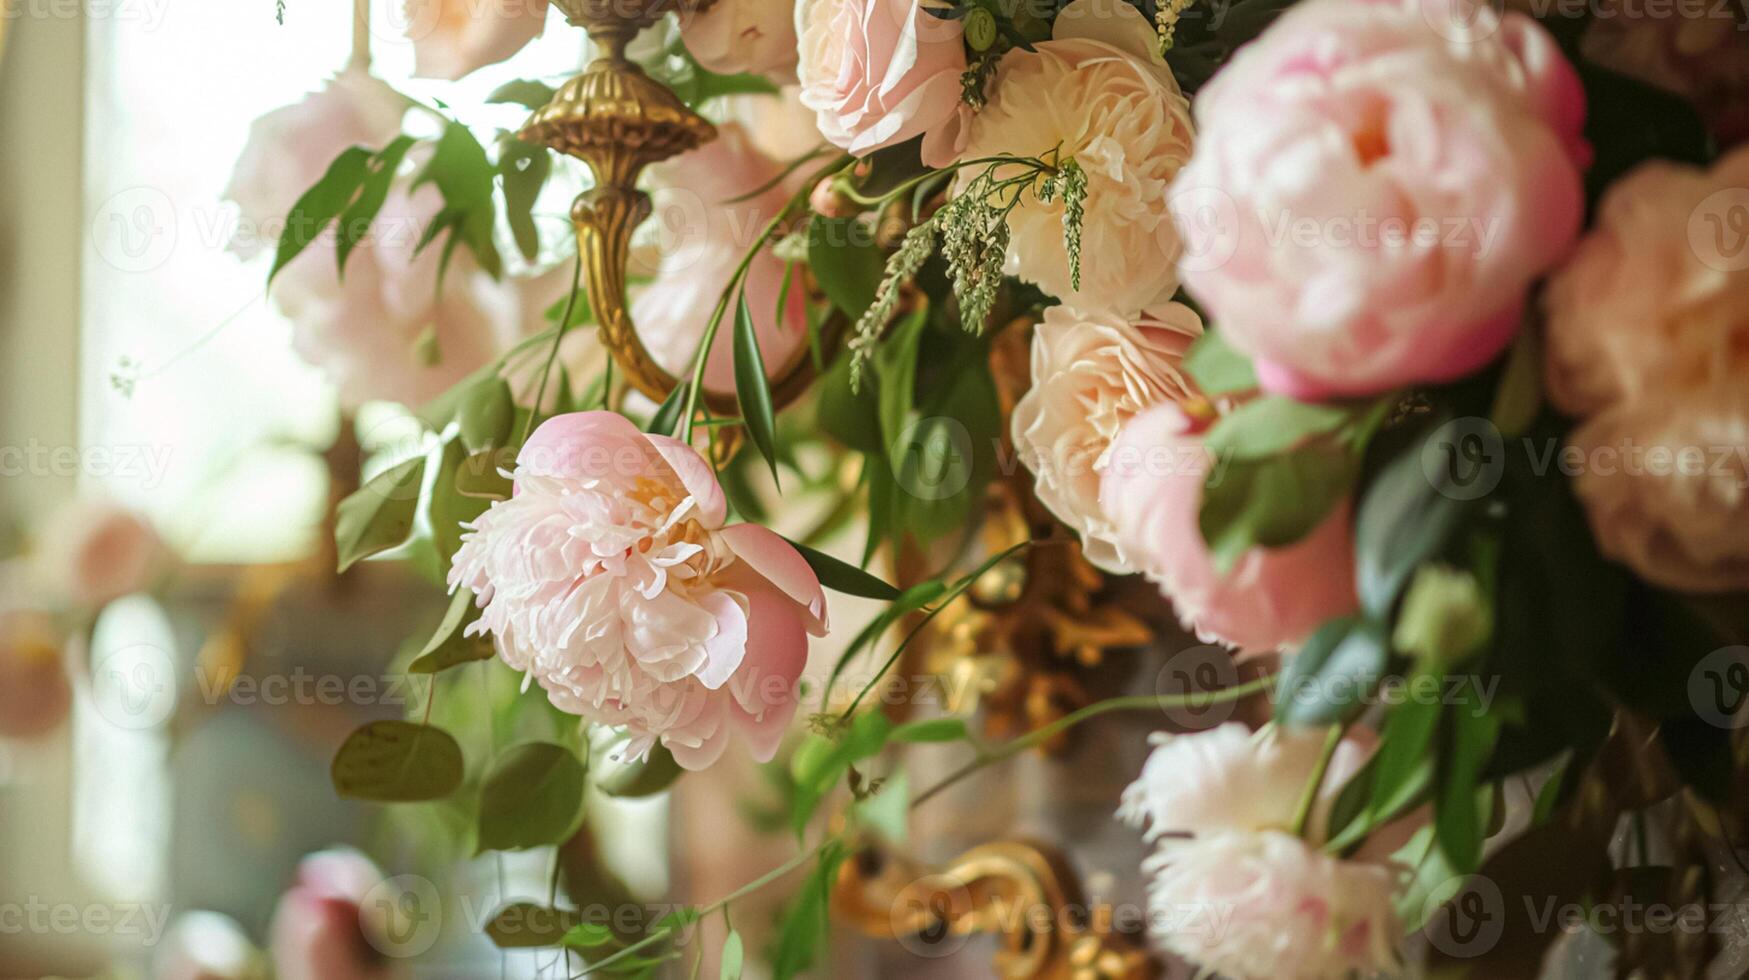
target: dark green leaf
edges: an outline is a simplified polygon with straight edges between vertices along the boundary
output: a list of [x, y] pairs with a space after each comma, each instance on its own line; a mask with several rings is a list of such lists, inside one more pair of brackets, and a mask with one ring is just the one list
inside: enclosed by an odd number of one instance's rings
[[677, 435], [681, 424], [690, 385], [690, 381], [681, 381], [658, 408], [655, 414], [651, 417], [648, 427], [650, 433], [663, 435]]
[[852, 219], [828, 219], [816, 216], [809, 222], [809, 263], [818, 284], [835, 306], [851, 319], [859, 317], [872, 303], [885, 270], [885, 258], [867, 230]]
[[623, 765], [599, 780], [596, 786], [607, 795], [624, 798], [642, 798], [666, 791], [685, 772], [665, 747], [656, 745], [645, 759]]
[[378, 475], [339, 503], [336, 510], [335, 534], [338, 558], [338, 570], [344, 572], [359, 560], [394, 548], [406, 542], [412, 534], [425, 472], [425, 457], [418, 457], [404, 462]]
[[495, 654], [490, 639], [484, 635], [464, 636], [465, 628], [478, 619], [480, 613], [472, 590], [460, 589], [454, 595], [443, 619], [417, 657], [407, 668], [408, 672], [431, 674], [465, 663], [489, 659]]
[[1216, 460], [1205, 483], [1198, 524], [1218, 568], [1226, 571], [1251, 547], [1283, 547], [1297, 542], [1316, 529], [1350, 492], [1356, 471], [1354, 460], [1343, 450], [1327, 446], [1314, 446], [1262, 459]]
[[482, 783], [479, 819], [479, 850], [517, 850], [562, 842], [570, 836], [582, 820], [586, 769], [576, 756], [561, 745], [537, 742], [515, 746], [498, 757]]
[[364, 725], [348, 736], [330, 766], [332, 783], [341, 797], [382, 802], [408, 802], [440, 799], [453, 793], [460, 785], [464, 771], [460, 747], [450, 735], [440, 729], [398, 720], [383, 720]]
[[466, 244], [481, 267], [495, 278], [502, 273], [502, 263], [492, 236], [495, 224], [494, 177], [496, 172], [485, 151], [466, 126], [451, 121], [445, 127], [426, 166], [415, 179], [414, 187], [431, 182], [437, 186], [444, 200], [444, 208], [427, 233], [428, 238], [435, 234], [434, 229], [451, 233], [440, 268], [447, 268], [448, 258], [456, 244]]
[[370, 158], [368, 174], [364, 180], [357, 196], [340, 216], [336, 252], [337, 264], [342, 279], [347, 259], [353, 249], [370, 233], [372, 223], [386, 201], [391, 185], [407, 153], [416, 141], [411, 136], [401, 136]]
[[771, 967], [774, 980], [791, 980], [814, 963], [828, 930], [830, 893], [845, 855], [843, 844], [832, 842], [822, 847], [816, 866], [786, 911], [771, 956]]
[[882, 601], [891, 601], [899, 597], [900, 590], [862, 569], [805, 545], [792, 541], [791, 545], [797, 550], [815, 573], [823, 587], [846, 594]]
[[355, 146], [344, 150], [330, 165], [322, 178], [297, 200], [287, 218], [268, 279], [270, 285], [279, 272], [321, 234], [324, 229], [347, 208], [370, 172], [371, 151]]
[[885, 444], [881, 434], [878, 388], [879, 378], [872, 373], [866, 373], [859, 390], [853, 391], [850, 384], [850, 356], [848, 352], [835, 359], [817, 385], [817, 402], [816, 417], [820, 430], [852, 449], [867, 454], [884, 454]]
[[521, 949], [544, 948], [558, 945], [566, 939], [571, 930], [581, 927], [579, 911], [552, 908], [529, 902], [516, 902], [502, 907], [485, 926], [484, 933], [499, 949]]
[[1364, 699], [1382, 677], [1388, 661], [1388, 642], [1382, 627], [1375, 623], [1346, 618], [1329, 621], [1310, 637], [1282, 671], [1275, 714], [1277, 721], [1287, 726], [1316, 727], [1338, 723], [1363, 706]]
[[1500, 716], [1488, 710], [1490, 706], [1471, 678], [1462, 685], [1447, 717], [1449, 728], [1448, 742], [1439, 759], [1439, 786], [1435, 801], [1435, 823], [1438, 842], [1447, 859], [1458, 872], [1467, 874], [1479, 867], [1484, 834], [1481, 775], [1493, 750], [1500, 726]]
[[733, 339], [733, 356], [737, 395], [744, 427], [770, 468], [774, 481], [778, 480], [775, 414], [765, 367], [752, 316], [744, 290], [738, 298]]
[[545, 147], [527, 143], [507, 135], [500, 143], [498, 168], [503, 184], [507, 220], [518, 248], [524, 258], [532, 262], [539, 255], [539, 236], [533, 217], [533, 207], [551, 170], [551, 156]]
[[504, 379], [495, 377], [472, 386], [459, 405], [457, 413], [460, 423], [461, 444], [471, 453], [505, 445], [508, 439], [515, 419], [516, 409], [510, 387]]
[[1387, 617], [1416, 568], [1443, 552], [1470, 512], [1473, 502], [1454, 495], [1441, 493], [1427, 477], [1422, 460], [1432, 436], [1432, 430], [1388, 462], [1361, 497], [1355, 520], [1356, 588], [1364, 610], [1375, 617]]
[[474, 521], [490, 507], [492, 501], [484, 497], [465, 495], [460, 491], [460, 480], [470, 461], [460, 439], [453, 439], [444, 445], [439, 469], [428, 500], [427, 511], [433, 541], [442, 564], [447, 567], [460, 547], [465, 523]]

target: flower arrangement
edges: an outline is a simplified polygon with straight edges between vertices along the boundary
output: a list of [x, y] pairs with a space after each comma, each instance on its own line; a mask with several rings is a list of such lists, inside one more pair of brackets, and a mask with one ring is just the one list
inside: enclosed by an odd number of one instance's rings
[[[1633, 65], [1628, 22], [1447, 0], [1069, 0], [721, 0], [660, 26], [641, 67], [717, 123], [713, 139], [652, 171], [657, 214], [679, 216], [677, 241], [640, 243], [629, 310], [670, 386], [653, 394], [575, 346], [610, 308], [580, 288], [586, 257], [535, 221], [544, 183], [573, 164], [513, 132], [485, 143], [446, 106], [417, 106], [357, 69], [258, 124], [230, 192], [245, 211], [283, 218], [270, 292], [345, 402], [403, 400], [428, 430], [420, 451], [385, 461], [335, 515], [339, 563], [414, 555], [451, 596], [449, 611], [406, 668], [434, 679], [422, 711], [355, 731], [333, 763], [342, 795], [390, 803], [464, 800], [481, 850], [565, 847], [580, 833], [586, 790], [649, 796], [733, 754], [770, 764], [803, 847], [791, 861], [724, 898], [621, 933], [582, 924], [540, 938], [606, 974], [647, 974], [675, 956], [687, 928], [794, 871], [809, 875], [770, 956], [780, 978], [817, 960], [830, 891], [858, 847], [954, 782], [1110, 713], [1245, 705], [1252, 720], [1164, 733], [1114, 811], [1143, 835], [1154, 947], [1214, 976], [1531, 975], [1555, 936], [1525, 917], [1534, 902], [1707, 904], [1708, 847], [1732, 850], [1746, 813], [1740, 769], [1749, 619], [1749, 152], [1694, 63]], [[876, 698], [930, 622], [1031, 551], [1083, 554], [1097, 583], [1138, 575], [1158, 611], [1222, 651], [1216, 678], [1089, 702], [1008, 742], [988, 743], [964, 717], [895, 717]], [[471, 662], [531, 681], [551, 738], [468, 759], [429, 701], [470, 696], [449, 677]], [[420, 71], [449, 78], [506, 55], [541, 28], [526, 12], [425, 3], [437, 20]], [[1717, 938], [1707, 931], [1618, 944], [1619, 974], [1698, 975]], [[1047, 528], [1001, 551], [977, 535], [1002, 477], [1017, 477]], [[906, 746], [958, 743], [972, 760], [942, 783], [910, 792]], [[1478, 944], [1455, 922], [1480, 882], [1494, 933]], [[847, 643], [834, 594], [883, 604]], [[830, 623], [836, 659], [822, 694], [803, 678]], [[554, 90], [525, 80], [492, 96], [540, 110]], [[1178, 928], [1172, 911], [1220, 909], [1221, 930]], [[797, 528], [793, 501], [825, 498], [830, 518]], [[1645, 844], [1649, 814], [1673, 830], [1658, 865]], [[1007, 342], [1031, 351], [1019, 380], [1001, 369]], [[436, 137], [402, 135], [408, 112], [436, 119]], [[745, 955], [730, 928], [723, 976]]]

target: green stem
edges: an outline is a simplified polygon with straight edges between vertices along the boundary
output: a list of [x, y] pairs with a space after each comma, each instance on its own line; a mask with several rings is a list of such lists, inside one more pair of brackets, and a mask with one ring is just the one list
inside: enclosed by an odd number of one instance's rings
[[1134, 710], [1197, 709], [1234, 701], [1269, 689], [1276, 681], [1278, 675], [1272, 674], [1242, 684], [1216, 691], [1173, 696], [1143, 695], [1116, 697], [1089, 705], [988, 751], [981, 752], [978, 757], [916, 796], [910, 805], [915, 808], [978, 771], [1040, 745], [1087, 720], [1113, 712]]
[[1320, 757], [1303, 791], [1296, 810], [1292, 830], [1295, 836], [1304, 836], [1322, 784], [1327, 773], [1334, 754], [1341, 741], [1345, 726], [1340, 723], [1329, 727]]
[[572, 279], [564, 311], [556, 328], [552, 344], [542, 370], [534, 401], [529, 413], [523, 424], [520, 436], [516, 441], [516, 445], [522, 445], [530, 434], [544, 398], [550, 376], [566, 331], [570, 323], [580, 283], [582, 258], [580, 249], [574, 262]]

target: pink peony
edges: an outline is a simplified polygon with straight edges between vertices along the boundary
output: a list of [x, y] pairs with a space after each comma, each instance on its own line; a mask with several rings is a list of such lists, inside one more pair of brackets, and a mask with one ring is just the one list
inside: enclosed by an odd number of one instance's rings
[[1744, 238], [1749, 219], [1749, 147], [1721, 159], [1711, 171], [1660, 161], [1643, 165], [1610, 187], [1599, 206], [1592, 230], [1581, 240], [1570, 261], [1551, 278], [1544, 297], [1547, 316], [1546, 381], [1552, 401], [1569, 415], [1591, 415], [1623, 400], [1660, 396], [1717, 384], [1742, 384], [1749, 380], [1749, 255]]
[[86, 609], [99, 607], [123, 596], [146, 589], [168, 561], [168, 553], [158, 534], [137, 512], [109, 501], [81, 498], [61, 506], [44, 525], [35, 543], [34, 563], [46, 590], [58, 601]]
[[463, 248], [456, 250], [438, 291], [438, 270], [443, 250], [440, 242], [414, 256], [422, 232], [442, 206], [437, 189], [427, 185], [410, 194], [395, 188], [363, 241], [348, 258], [344, 280], [337, 273], [334, 236], [326, 233], [283, 269], [272, 285], [272, 299], [293, 325], [292, 346], [303, 359], [327, 373], [346, 407], [377, 399], [418, 405], [440, 394], [497, 355], [518, 334], [522, 313], [519, 293], [510, 283], [494, 281]]
[[1100, 481], [1121, 428], [1132, 416], [1162, 401], [1182, 402], [1192, 397], [1194, 386], [1181, 370], [1184, 353], [1202, 330], [1201, 321], [1190, 308], [1173, 302], [1133, 320], [1104, 312], [1082, 313], [1061, 304], [1047, 309], [1031, 340], [1031, 387], [1012, 409], [1012, 437], [1017, 456], [1036, 475], [1035, 495], [1054, 515], [1081, 534], [1084, 555], [1096, 566], [1115, 573], [1137, 572], [1141, 566], [1132, 541], [1119, 534], [1099, 503]]
[[542, 33], [548, 12], [548, 0], [405, 0], [406, 35], [414, 43], [415, 77], [456, 80], [480, 68], [509, 59]]
[[[790, 195], [776, 186], [746, 201], [729, 202], [775, 179], [783, 168], [755, 148], [742, 125], [730, 123], [720, 126], [718, 138], [657, 168], [656, 213], [673, 237], [663, 247], [654, 280], [633, 299], [632, 314], [642, 339], [659, 365], [678, 377], [689, 372], [710, 316], [739, 263], [767, 223], [779, 213]], [[806, 289], [795, 272], [779, 321], [778, 306], [786, 264], [766, 247], [752, 259], [743, 286], [768, 373], [777, 377], [807, 344]], [[734, 391], [732, 344], [735, 306], [729, 306], [716, 335], [704, 377], [707, 389]]]
[[722, 74], [750, 73], [784, 80], [793, 79], [797, 58], [795, 0], [715, 0], [702, 11], [683, 14], [680, 19], [680, 33], [688, 51], [705, 69]]
[[1175, 405], [1166, 402], [1139, 415], [1126, 424], [1110, 454], [1100, 488], [1100, 501], [1118, 536], [1132, 543], [1142, 569], [1173, 603], [1181, 620], [1204, 640], [1219, 641], [1254, 652], [1298, 645], [1324, 621], [1355, 610], [1350, 506], [1345, 502], [1307, 537], [1285, 548], [1254, 548], [1241, 555], [1228, 573], [1218, 571], [1203, 539], [1198, 518], [1205, 480], [1224, 479], [1224, 461], [1211, 459], [1190, 419]]
[[[960, 153], [966, 160], [1014, 155], [1076, 162], [1087, 178], [1081, 239], [1081, 285], [1074, 288], [1065, 241], [1063, 195], [1043, 203], [1028, 195], [1009, 215], [1011, 238], [1003, 269], [1082, 309], [1104, 308], [1123, 316], [1170, 301], [1179, 287], [1174, 265], [1182, 249], [1168, 209], [1168, 185], [1191, 156], [1193, 136], [1189, 105], [1158, 50], [1158, 38], [1145, 17], [1132, 5], [1079, 0], [1062, 9], [1049, 40], [1002, 56], [987, 105], [966, 124]], [[981, 167], [962, 168], [956, 185], [962, 189], [984, 171]], [[997, 168], [999, 176], [1017, 167]]]
[[659, 740], [686, 769], [705, 769], [722, 756], [732, 732], [741, 732], [760, 761], [771, 758], [796, 708], [795, 683], [807, 660], [807, 634], [826, 635], [826, 605], [817, 577], [795, 549], [772, 531], [752, 523], [723, 527], [727, 503], [710, 467], [693, 449], [673, 439], [644, 433], [620, 415], [597, 411], [558, 416], [540, 425], [518, 455], [513, 499], [495, 504], [470, 527], [449, 576], [451, 588], [472, 588], [483, 611], [471, 632], [492, 632], [504, 661], [533, 675], [558, 708], [631, 733], [630, 757], [643, 757]]
[[1374, 393], [1404, 384], [1445, 381], [1471, 373], [1493, 358], [1516, 332], [1529, 284], [1563, 258], [1581, 224], [1584, 98], [1576, 76], [1546, 32], [1522, 15], [1474, 8], [1469, 0], [1312, 0], [1293, 8], [1235, 57], [1197, 96], [1198, 150], [1172, 186], [1172, 207], [1188, 247], [1179, 267], [1185, 284], [1235, 346], [1256, 359], [1264, 388], [1306, 399]]
[[228, 246], [244, 259], [276, 249], [284, 222], [299, 197], [322, 177], [333, 160], [351, 145], [379, 149], [400, 134], [403, 118], [411, 102], [363, 69], [350, 68], [338, 74], [325, 87], [297, 103], [273, 110], [255, 120], [222, 197], [239, 205], [239, 224]]
[[923, 160], [933, 166], [951, 161], [961, 113], [961, 77], [967, 66], [960, 22], [940, 19], [925, 12], [923, 0], [798, 0], [795, 13], [799, 52], [797, 70], [802, 102], [817, 113], [818, 127], [828, 141], [859, 157], [924, 134]]
[[368, 894], [382, 882], [382, 875], [369, 860], [353, 851], [338, 850], [310, 855], [300, 863], [296, 883], [283, 895], [274, 914], [270, 937], [271, 953], [277, 980], [396, 980], [406, 975], [378, 948], [383, 942], [375, 921], [379, 910], [364, 907]]

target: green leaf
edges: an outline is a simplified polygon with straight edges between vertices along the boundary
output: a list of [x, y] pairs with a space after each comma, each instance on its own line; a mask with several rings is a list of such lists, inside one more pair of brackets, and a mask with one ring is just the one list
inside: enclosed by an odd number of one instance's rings
[[701, 66], [678, 38], [668, 50], [668, 56], [680, 64], [679, 69], [663, 80], [669, 85], [689, 108], [697, 109], [710, 99], [738, 94], [777, 94], [778, 89], [772, 82], [762, 76], [746, 73], [723, 75], [711, 71]]
[[1311, 439], [1332, 434], [1355, 418], [1356, 410], [1348, 407], [1307, 403], [1284, 397], [1270, 395], [1248, 402], [1216, 422], [1205, 437], [1205, 446], [1218, 458], [1232, 458], [1238, 460], [1255, 460], [1291, 451]]
[[407, 668], [409, 673], [431, 674], [465, 663], [489, 659], [495, 654], [490, 639], [484, 635], [464, 636], [465, 628], [478, 619], [480, 612], [471, 589], [459, 589], [453, 597], [444, 617], [417, 657]]
[[812, 965], [826, 936], [829, 923], [829, 906], [831, 890], [846, 852], [843, 845], [835, 841], [822, 846], [816, 865], [786, 911], [771, 955], [771, 967], [774, 980], [790, 980]]
[[1350, 492], [1356, 472], [1355, 460], [1345, 452], [1328, 446], [1315, 446], [1261, 459], [1216, 460], [1206, 479], [1198, 523], [1218, 569], [1229, 570], [1243, 553], [1253, 547], [1283, 547], [1297, 542], [1316, 529]]
[[901, 441], [912, 413], [916, 386], [917, 366], [922, 333], [927, 324], [927, 310], [919, 309], [908, 316], [895, 327], [890, 335], [880, 346], [875, 357], [876, 370], [880, 380], [878, 398], [878, 416], [883, 444], [888, 458], [896, 462], [902, 459], [903, 448]]
[[424, 456], [404, 462], [376, 476], [337, 505], [335, 531], [338, 559], [338, 571], [344, 572], [359, 560], [405, 544], [413, 531], [426, 464]]
[[687, 398], [687, 392], [691, 385], [691, 381], [681, 381], [658, 408], [649, 421], [648, 428], [649, 433], [663, 435], [677, 435], [681, 424]]
[[970, 734], [965, 719], [956, 717], [946, 717], [910, 722], [894, 728], [889, 741], [901, 743], [936, 743], [969, 740]]
[[524, 142], [508, 134], [499, 143], [498, 171], [502, 180], [506, 211], [506, 218], [519, 251], [530, 262], [535, 261], [539, 253], [539, 236], [533, 217], [533, 207], [551, 171], [551, 157], [546, 147]]
[[463, 494], [459, 486], [470, 460], [460, 439], [452, 439], [444, 445], [437, 474], [426, 507], [433, 543], [443, 567], [447, 568], [460, 547], [465, 523], [474, 521], [490, 507], [492, 501], [486, 497]]
[[1541, 407], [1542, 395], [1541, 377], [1542, 369], [1539, 332], [1531, 327], [1520, 330], [1508, 353], [1489, 417], [1504, 439], [1519, 437], [1529, 429]]
[[479, 819], [479, 850], [516, 850], [564, 842], [582, 821], [586, 771], [578, 757], [562, 746], [542, 741], [515, 746], [499, 756], [482, 783]]
[[797, 542], [789, 541], [813, 570], [823, 587], [845, 594], [882, 601], [893, 601], [901, 595], [899, 590], [871, 573], [827, 554]]
[[791, 774], [796, 784], [791, 816], [792, 828], [800, 838], [820, 804], [854, 764], [878, 754], [885, 748], [893, 726], [882, 711], [870, 710], [856, 715], [836, 740], [817, 734], [809, 735], [791, 758]]
[[343, 151], [330, 165], [321, 179], [297, 200], [287, 218], [268, 279], [269, 286], [281, 270], [319, 236], [328, 225], [344, 211], [370, 173], [371, 151], [355, 145]]
[[458, 788], [463, 776], [463, 760], [460, 747], [450, 735], [440, 729], [398, 720], [385, 720], [368, 723], [348, 736], [331, 764], [331, 781], [341, 797], [379, 802], [408, 802], [446, 798]]
[[392, 183], [407, 153], [417, 140], [410, 136], [400, 136], [369, 159], [367, 174], [356, 197], [340, 216], [336, 249], [337, 263], [342, 279], [347, 258], [358, 243], [370, 233], [372, 223], [386, 201]]
[[1363, 706], [1364, 698], [1382, 678], [1389, 659], [1387, 639], [1381, 625], [1344, 617], [1326, 623], [1310, 637], [1282, 671], [1275, 714], [1277, 721], [1286, 726], [1319, 727], [1338, 723]]
[[516, 415], [513, 395], [507, 382], [502, 377], [493, 377], [472, 386], [464, 395], [457, 408], [457, 416], [460, 422], [461, 444], [471, 453], [505, 445], [510, 436]]
[[581, 915], [578, 910], [556, 909], [529, 902], [515, 902], [500, 908], [483, 928], [486, 935], [498, 949], [526, 949], [551, 947], [566, 941], [571, 931], [585, 925], [578, 921]]
[[720, 980], [739, 980], [742, 974], [744, 959], [743, 939], [737, 931], [731, 928], [726, 936], [720, 957]]
[[871, 830], [889, 842], [901, 844], [907, 839], [910, 795], [906, 772], [900, 771], [884, 781], [873, 795], [856, 803], [852, 810], [858, 824]]
[[1448, 715], [1449, 729], [1448, 742], [1439, 759], [1439, 788], [1435, 800], [1435, 826], [1440, 847], [1452, 866], [1461, 873], [1470, 873], [1479, 866], [1485, 832], [1480, 777], [1493, 751], [1501, 722], [1498, 715], [1486, 709], [1487, 702], [1476, 688], [1474, 677], [1461, 686]]
[[1194, 341], [1186, 353], [1183, 364], [1186, 370], [1196, 382], [1202, 393], [1212, 398], [1221, 395], [1254, 390], [1259, 386], [1253, 365], [1247, 357], [1227, 345], [1219, 332], [1209, 329]]
[[564, 946], [576, 949], [595, 949], [614, 941], [616, 937], [611, 929], [603, 925], [589, 922], [580, 922], [565, 933], [560, 942]]
[[1417, 567], [1444, 551], [1471, 509], [1471, 501], [1440, 493], [1427, 477], [1423, 464], [1424, 450], [1438, 427], [1433, 427], [1387, 463], [1361, 497], [1355, 519], [1356, 587], [1363, 609], [1371, 616], [1386, 618]]
[[733, 357], [737, 396], [744, 427], [770, 468], [775, 483], [778, 479], [775, 414], [766, 371], [750, 309], [744, 289], [738, 298], [733, 338]]
[[885, 444], [881, 433], [878, 389], [879, 379], [871, 373], [864, 376], [864, 381], [858, 390], [853, 391], [850, 382], [851, 355], [847, 351], [832, 362], [817, 385], [816, 419], [820, 430], [850, 448], [866, 454], [884, 454]]
[[874, 644], [890, 627], [906, 614], [922, 608], [947, 592], [947, 586], [939, 580], [931, 579], [902, 591], [888, 608], [878, 615], [859, 633], [855, 636], [836, 662], [827, 682], [828, 689], [835, 686], [843, 671], [857, 655]]
[[598, 781], [597, 787], [607, 795], [623, 798], [643, 798], [663, 792], [672, 786], [684, 772], [666, 747], [655, 745], [644, 760], [622, 765]]
[[496, 171], [485, 151], [466, 126], [452, 121], [446, 125], [426, 166], [414, 181], [414, 187], [434, 182], [443, 197], [444, 208], [426, 231], [427, 242], [442, 230], [450, 233], [440, 269], [447, 268], [448, 259], [456, 244], [466, 244], [482, 268], [494, 277], [501, 275], [502, 265], [493, 237], [495, 223], [494, 182]]
[[820, 287], [835, 306], [854, 321], [873, 303], [885, 269], [885, 257], [866, 229], [858, 226], [854, 219], [828, 219], [816, 216], [808, 224], [808, 257], [810, 266]]
[[528, 79], [521, 79], [508, 82], [500, 86], [487, 96], [486, 102], [498, 104], [509, 103], [521, 105], [531, 110], [537, 110], [552, 100], [555, 90], [550, 86], [536, 80]]

